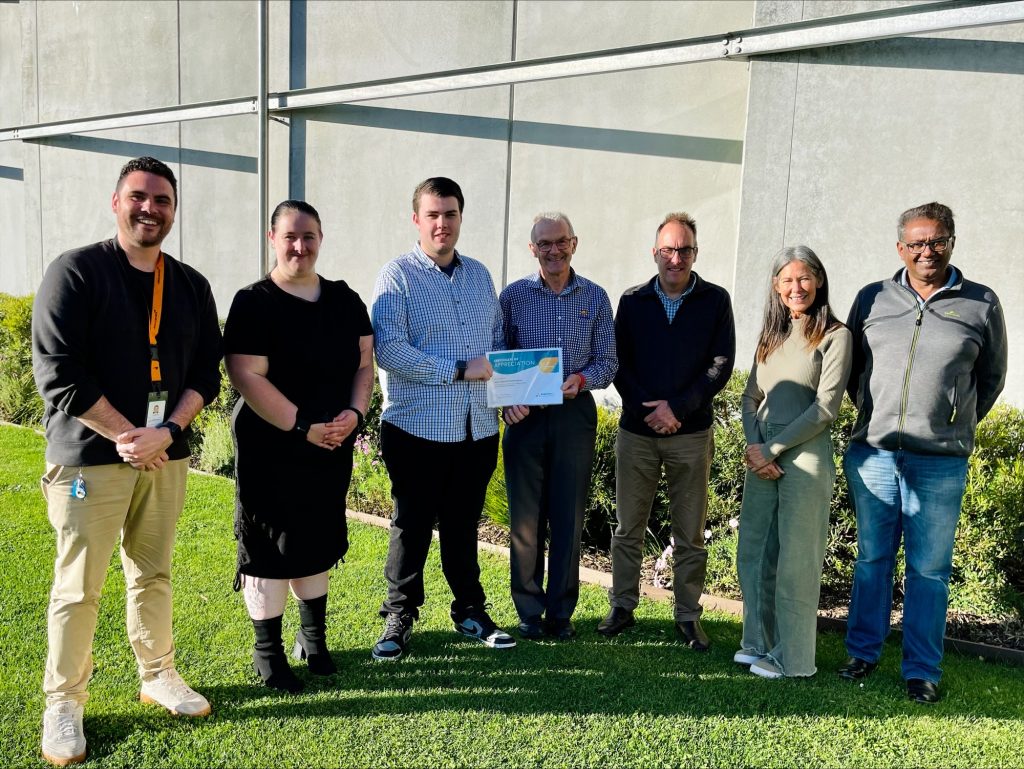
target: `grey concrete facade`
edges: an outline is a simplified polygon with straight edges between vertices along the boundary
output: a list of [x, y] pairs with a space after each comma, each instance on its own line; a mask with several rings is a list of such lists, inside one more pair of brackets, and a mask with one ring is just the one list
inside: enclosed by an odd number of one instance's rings
[[[858, 287], [896, 271], [895, 220], [901, 210], [936, 198], [952, 206], [958, 220], [957, 262], [968, 276], [997, 288], [1005, 305], [1012, 341], [1024, 333], [1024, 266], [1001, 257], [1024, 235], [1024, 153], [1014, 127], [1024, 122], [1024, 25], [1016, 25], [817, 49], [813, 51], [399, 98], [296, 111], [270, 125], [270, 200], [301, 196], [321, 210], [326, 236], [319, 271], [348, 280], [368, 302], [379, 266], [412, 245], [411, 190], [425, 176], [448, 175], [462, 183], [467, 199], [460, 249], [487, 264], [499, 288], [533, 269], [526, 245], [534, 213], [559, 208], [572, 218], [581, 242], [574, 265], [616, 296], [655, 272], [650, 252], [655, 227], [667, 211], [687, 210], [698, 220], [700, 252], [696, 270], [732, 291], [736, 307], [740, 367], [750, 367], [764, 297], [766, 264], [780, 246], [806, 242], [829, 267], [836, 312], [843, 317]], [[270, 7], [270, 91], [310, 88], [691, 37], [908, 3], [765, 0], [616, 2], [563, 0], [384, 1], [272, 0]], [[238, 116], [0, 144], [0, 292], [33, 292], [47, 263], [63, 250], [111, 235], [114, 226], [108, 203], [118, 169], [128, 157], [149, 153], [171, 164], [179, 178], [181, 204], [167, 249], [210, 277], [223, 316], [235, 291], [260, 275], [256, 117]], [[250, 95], [257, 92], [257, 4], [248, 0], [174, 2], [0, 0], [0, 127]], [[1024, 405], [1024, 364], [1012, 353], [1007, 400]]]

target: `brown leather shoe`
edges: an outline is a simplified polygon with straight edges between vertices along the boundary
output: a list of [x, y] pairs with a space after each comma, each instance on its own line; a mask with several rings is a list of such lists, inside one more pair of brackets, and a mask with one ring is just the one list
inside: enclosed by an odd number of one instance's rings
[[676, 621], [675, 628], [680, 640], [690, 648], [696, 651], [707, 652], [710, 647], [710, 639], [703, 630], [699, 620], [694, 620], [690, 621]]
[[599, 624], [596, 629], [599, 634], [608, 637], [612, 637], [617, 635], [627, 628], [635, 625], [635, 620], [633, 611], [619, 607], [612, 607], [608, 615]]

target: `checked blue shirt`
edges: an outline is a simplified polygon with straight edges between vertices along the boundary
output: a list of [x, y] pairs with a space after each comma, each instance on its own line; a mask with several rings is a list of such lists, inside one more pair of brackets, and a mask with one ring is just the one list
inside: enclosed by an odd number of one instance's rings
[[584, 390], [604, 389], [611, 384], [618, 367], [613, 319], [609, 298], [604, 289], [572, 271], [569, 282], [562, 292], [556, 296], [542, 281], [539, 272], [511, 283], [501, 293], [500, 302], [504, 319], [506, 349], [520, 349], [561, 347], [563, 351], [563, 381], [572, 373], [582, 373], [586, 381]]
[[456, 381], [456, 360], [468, 361], [489, 351], [504, 349], [501, 313], [490, 274], [483, 263], [456, 253], [457, 264], [450, 279], [418, 246], [384, 266], [377, 279], [371, 311], [375, 338], [375, 349], [385, 398], [382, 419], [402, 430], [423, 439], [448, 443], [466, 440], [468, 416], [474, 441], [497, 433], [497, 410], [486, 407], [486, 385], [482, 382]]

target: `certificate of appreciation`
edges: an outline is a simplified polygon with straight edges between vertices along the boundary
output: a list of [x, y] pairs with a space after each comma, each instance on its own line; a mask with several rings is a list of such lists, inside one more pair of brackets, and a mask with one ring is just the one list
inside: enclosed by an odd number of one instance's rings
[[525, 349], [485, 353], [495, 373], [487, 383], [487, 406], [492, 407], [519, 405], [544, 405], [561, 404], [563, 400], [561, 388], [563, 383], [562, 370], [562, 348]]

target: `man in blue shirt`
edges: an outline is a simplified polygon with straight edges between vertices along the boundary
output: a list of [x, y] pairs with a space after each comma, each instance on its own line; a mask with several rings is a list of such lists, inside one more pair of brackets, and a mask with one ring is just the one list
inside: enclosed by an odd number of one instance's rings
[[454, 596], [450, 612], [457, 631], [495, 648], [513, 648], [516, 641], [498, 628], [487, 613], [477, 557], [477, 527], [488, 483], [496, 465], [498, 442], [497, 412], [486, 406], [486, 382], [494, 373], [484, 353], [503, 348], [501, 314], [491, 277], [483, 264], [456, 252], [464, 204], [462, 190], [453, 180], [435, 176], [418, 185], [413, 194], [413, 219], [420, 236], [413, 250], [384, 265], [377, 280], [372, 307], [375, 347], [385, 398], [381, 429], [381, 451], [390, 476], [395, 507], [385, 572], [389, 591], [380, 611], [386, 626], [371, 655], [378, 660], [396, 660], [405, 653], [424, 595], [423, 573], [434, 522], [438, 522], [442, 569]]
[[[580, 276], [569, 266], [579, 242], [568, 217], [558, 212], [539, 214], [534, 220], [529, 248], [539, 263], [539, 272], [508, 285], [500, 295], [507, 349], [562, 348], [563, 404], [544, 407], [517, 405], [504, 408], [504, 463], [511, 524], [511, 591], [520, 620], [519, 632], [525, 638], [539, 638], [546, 633], [564, 641], [576, 636], [571, 617], [578, 601], [580, 540], [593, 460], [597, 418], [592, 390], [609, 387], [617, 369], [613, 320], [609, 298], [603, 288]], [[544, 588], [544, 541], [550, 529], [547, 592]]]

